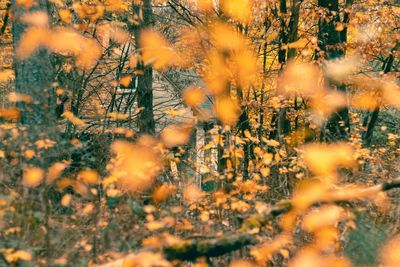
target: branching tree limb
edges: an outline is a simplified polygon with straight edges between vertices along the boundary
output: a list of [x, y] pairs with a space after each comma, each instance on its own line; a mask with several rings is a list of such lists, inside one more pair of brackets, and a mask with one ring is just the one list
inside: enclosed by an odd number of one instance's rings
[[[164, 253], [167, 259], [184, 260], [191, 261], [201, 257], [213, 257], [220, 256], [225, 254], [242, 248], [248, 245], [253, 245], [258, 243], [257, 236], [256, 234], [243, 233], [229, 236], [230, 237], [223, 237], [210, 240], [189, 240], [177, 245], [168, 246], [164, 248]], [[366, 188], [345, 190], [326, 194], [323, 199], [310, 203], [310, 207], [330, 203], [340, 203], [370, 198], [380, 192], [385, 192], [396, 188], [400, 188], [400, 178], [395, 179], [381, 184]], [[260, 227], [265, 225], [277, 217], [290, 211], [296, 206], [296, 203], [289, 201], [285, 201], [274, 206], [268, 211], [263, 214], [252, 215], [244, 221], [244, 226], [242, 230], [247, 227]]]
[[186, 241], [178, 245], [167, 247], [164, 249], [164, 253], [167, 259], [172, 260], [176, 259], [180, 260], [184, 260], [191, 261], [196, 259], [200, 257], [217, 257], [236, 250], [248, 245], [253, 245], [258, 243], [254, 235], [248, 234], [239, 234], [236, 235], [209, 240], [202, 240], [198, 241], [196, 240]]

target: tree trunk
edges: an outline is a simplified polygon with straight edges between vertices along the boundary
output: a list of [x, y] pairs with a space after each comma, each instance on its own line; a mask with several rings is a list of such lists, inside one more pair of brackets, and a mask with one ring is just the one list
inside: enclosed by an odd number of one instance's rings
[[[344, 21], [341, 22], [339, 10], [339, 0], [318, 0], [318, 6], [325, 11], [325, 16], [322, 16], [319, 21], [319, 29], [318, 36], [319, 52], [315, 54], [317, 59], [321, 57], [327, 60], [333, 60], [339, 58], [344, 57], [345, 53], [345, 44], [347, 40], [347, 32], [348, 14], [346, 13], [344, 17]], [[347, 138], [350, 129], [349, 112], [348, 107], [343, 107], [329, 118], [326, 127], [325, 134], [322, 135], [323, 138], [333, 141]], [[346, 93], [346, 87], [344, 84], [331, 81], [326, 81], [329, 86], [335, 88], [342, 93]], [[345, 28], [344, 30], [337, 30], [338, 23], [343, 23]], [[346, 7], [352, 4], [352, 0], [351, 0], [346, 3]]]
[[[33, 100], [31, 103], [18, 103], [21, 113], [21, 123], [33, 126], [44, 125], [54, 125], [56, 118], [56, 106], [55, 95], [52, 89], [52, 85], [54, 73], [50, 58], [50, 52], [42, 48], [33, 53], [28, 59], [21, 60], [16, 57], [14, 61], [15, 81], [15, 85], [17, 93], [25, 94], [31, 96]], [[13, 39], [14, 49], [18, 46], [20, 40], [27, 27], [21, 20], [21, 16], [31, 11], [41, 11], [48, 13], [47, 0], [39, 0], [31, 7], [27, 9], [24, 5], [18, 4], [17, 0], [12, 0], [12, 13], [14, 14], [13, 31]]]
[[[288, 42], [290, 43], [294, 42], [298, 40], [298, 28], [299, 20], [300, 6], [302, 1], [300, 0], [293, 0], [292, 3], [291, 11], [291, 15], [289, 23], [288, 38]], [[287, 54], [288, 62], [296, 57], [297, 48], [289, 48]]]
[[[280, 49], [278, 53], [278, 58], [282, 71], [286, 64], [295, 58], [297, 49], [293, 48], [287, 48], [287, 44], [297, 41], [298, 37], [298, 28], [300, 7], [301, 1], [299, 0], [294, 0], [292, 1], [290, 18], [288, 27], [286, 24], [285, 19], [287, 12], [287, 7], [286, 0], [280, 0], [280, 14], [281, 12], [280, 21]], [[291, 126], [290, 121], [287, 117], [288, 107], [283, 107], [273, 115], [271, 124], [275, 127], [270, 134], [270, 139], [277, 139], [281, 142], [282, 136], [287, 136], [291, 131]]]
[[[371, 144], [373, 133], [373, 131], [377, 123], [379, 115], [380, 110], [380, 106], [378, 105], [371, 114], [368, 114], [366, 118], [365, 122], [368, 122], [367, 129], [363, 134], [363, 142], [365, 146], [369, 146]], [[386, 74], [390, 72], [394, 62], [394, 53], [397, 48], [397, 44], [392, 50], [391, 53], [385, 61], [383, 65], [383, 70], [384, 74]], [[368, 123], [369, 116], [370, 118], [369, 122]]]
[[[142, 70], [143, 74], [138, 76], [138, 88], [137, 101], [138, 107], [142, 109], [138, 116], [138, 124], [139, 132], [145, 134], [155, 134], [155, 124], [153, 110], [153, 91], [152, 87], [153, 81], [153, 70], [151, 66], [145, 66], [142, 61], [138, 63], [138, 70]], [[142, 0], [143, 4], [138, 4], [137, 1], [133, 1], [133, 11], [135, 15], [139, 18], [139, 25], [134, 27], [134, 34], [136, 42], [137, 48], [140, 52], [140, 45], [139, 41], [140, 36], [144, 30], [152, 24], [152, 15], [151, 0]]]
[[[250, 162], [254, 157], [253, 148], [254, 150], [254, 144], [249, 140], [247, 140], [243, 146], [243, 153], [244, 151], [243, 159], [243, 180], [247, 180], [249, 177], [249, 166]], [[237, 125], [240, 131], [242, 136], [245, 137], [245, 133], [247, 130], [250, 134], [251, 132], [251, 128], [248, 111], [246, 106], [242, 106], [242, 111], [239, 117], [239, 119]], [[237, 90], [237, 94], [241, 102], [243, 103], [243, 98], [244, 98], [242, 89], [238, 88]]]

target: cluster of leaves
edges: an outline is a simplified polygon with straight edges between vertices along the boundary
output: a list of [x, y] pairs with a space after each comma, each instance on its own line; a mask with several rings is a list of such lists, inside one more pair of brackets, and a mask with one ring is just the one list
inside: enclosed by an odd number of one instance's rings
[[[321, 266], [346, 267], [355, 264], [379, 264], [386, 267], [399, 266], [398, 211], [394, 194], [387, 191], [400, 186], [397, 177], [400, 133], [396, 124], [400, 99], [398, 65], [400, 7], [394, 3], [378, 1], [291, 1], [288, 8], [287, 1], [238, 0], [100, 1], [22, 1], [12, 1], [14, 31], [14, 70], [5, 64], [0, 71], [0, 82], [16, 91], [6, 95], [7, 103], [0, 110], [0, 168], [0, 256], [4, 264], [71, 266], [105, 264], [102, 266], [184, 266], [194, 262], [195, 266]], [[358, 215], [365, 210], [372, 225], [389, 233], [372, 239], [373, 255], [363, 259], [352, 248], [363, 243], [365, 221]], [[51, 113], [61, 108], [60, 118], [48, 115], [33, 123], [26, 119], [32, 113]], [[28, 70], [30, 61], [53, 70], [45, 80], [35, 68]], [[42, 96], [24, 87], [41, 80]], [[21, 71], [27, 69], [31, 76], [24, 77]]]

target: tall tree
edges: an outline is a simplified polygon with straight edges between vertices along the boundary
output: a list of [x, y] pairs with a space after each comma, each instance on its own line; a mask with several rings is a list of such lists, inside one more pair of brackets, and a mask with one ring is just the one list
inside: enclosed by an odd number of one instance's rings
[[[323, 12], [318, 24], [319, 28], [318, 39], [319, 50], [316, 54], [316, 58], [323, 58], [327, 60], [332, 60], [344, 57], [345, 53], [345, 45], [347, 41], [347, 24], [349, 20], [349, 14], [345, 10], [343, 22], [341, 19], [338, 0], [318, 0], [318, 5]], [[323, 133], [323, 138], [332, 140], [341, 139], [345, 139], [347, 136], [350, 128], [349, 111], [348, 107], [343, 107], [330, 117], [327, 123], [325, 133]], [[346, 88], [345, 84], [327, 80], [326, 82], [328, 86], [335, 88], [341, 92], [346, 93]], [[349, 8], [352, 4], [353, 0], [348, 0], [345, 7]]]
[[[378, 121], [379, 114], [380, 110], [380, 105], [377, 105], [373, 111], [367, 114], [364, 120], [364, 125], [362, 126], [367, 127], [367, 128], [365, 132], [363, 132], [363, 142], [365, 146], [369, 146], [371, 143], [374, 129]], [[382, 69], [384, 74], [386, 74], [390, 72], [392, 68], [394, 61], [394, 55], [396, 51], [400, 45], [400, 43], [397, 43], [396, 45], [391, 51], [389, 55], [385, 60]]]
[[[50, 52], [43, 48], [40, 48], [27, 59], [19, 59], [17, 56], [14, 61], [15, 81], [16, 91], [19, 93], [29, 95], [33, 101], [29, 103], [20, 103], [19, 107], [21, 111], [21, 123], [32, 125], [54, 125], [56, 116], [55, 107], [55, 100], [54, 93], [52, 89], [53, 75], [53, 68], [50, 59]], [[22, 37], [28, 26], [23, 22], [22, 17], [32, 11], [42, 11], [48, 15], [48, 4], [47, 0], [38, 0], [35, 5], [28, 6], [27, 4], [21, 4], [20, 1], [12, 0], [12, 13], [14, 14], [13, 31], [13, 44], [16, 49]]]
[[[138, 127], [140, 133], [155, 134], [155, 123], [153, 111], [153, 68], [149, 65], [145, 65], [141, 59], [137, 66], [138, 70], [144, 71], [138, 76], [137, 97], [138, 108], [142, 108], [138, 116]], [[140, 44], [140, 37], [144, 30], [152, 24], [152, 13], [151, 0], [147, 0], [139, 1], [134, 0], [132, 5], [133, 7], [133, 11], [135, 15], [139, 21], [138, 25], [134, 25], [134, 34], [138, 52], [141, 49]]]

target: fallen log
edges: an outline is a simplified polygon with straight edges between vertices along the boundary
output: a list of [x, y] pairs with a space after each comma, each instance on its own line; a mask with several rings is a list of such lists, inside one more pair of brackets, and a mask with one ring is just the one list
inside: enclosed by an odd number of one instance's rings
[[[192, 261], [202, 257], [214, 257], [221, 256], [225, 254], [242, 248], [249, 245], [254, 245], [258, 243], [258, 241], [255, 234], [244, 233], [228, 237], [222, 237], [209, 240], [189, 240], [185, 241], [181, 244], [165, 247], [163, 251], [167, 259], [183, 260]], [[370, 187], [351, 189], [327, 194], [321, 199], [310, 204], [310, 206], [318, 206], [323, 204], [334, 203], [338, 204], [348, 202], [352, 200], [359, 200], [368, 198], [380, 192], [385, 192], [396, 188], [400, 188], [400, 178], [399, 178]], [[290, 211], [297, 205], [291, 201], [285, 201], [272, 207], [266, 212], [262, 214], [253, 214], [244, 221], [241, 231], [246, 231], [248, 228], [265, 226], [269, 222], [273, 220], [277, 217]]]
[[[205, 240], [187, 240], [180, 243], [164, 247], [163, 252], [165, 258], [169, 260], [194, 261], [199, 258], [204, 257], [208, 258], [213, 257], [217, 257], [240, 249], [249, 245], [254, 245], [258, 243], [257, 234], [247, 233], [245, 231], [247, 227], [262, 227], [279, 216], [288, 212], [297, 206], [290, 199], [272, 207], [267, 211], [262, 214], [256, 214], [249, 217], [244, 221], [244, 227], [241, 228], [242, 233]], [[356, 200], [366, 199], [380, 192], [385, 192], [396, 188], [400, 188], [400, 177], [371, 187], [363, 188], [348, 189], [327, 194], [320, 200], [310, 203], [309, 207], [332, 203], [344, 203]], [[100, 267], [119, 266], [123, 266], [124, 259], [119, 260], [105, 265], [99, 265]]]

